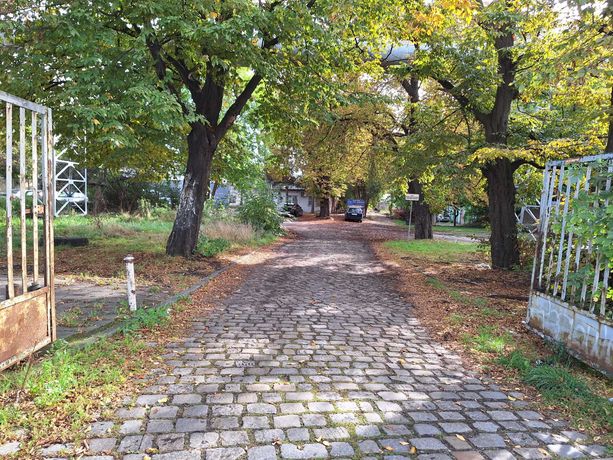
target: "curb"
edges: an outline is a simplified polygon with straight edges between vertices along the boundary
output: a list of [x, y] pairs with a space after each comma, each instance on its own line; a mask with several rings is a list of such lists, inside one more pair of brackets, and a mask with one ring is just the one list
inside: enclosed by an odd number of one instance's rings
[[[102, 339], [115, 335], [126, 323], [128, 318], [121, 318], [90, 332], [88, 335], [82, 338], [76, 338], [72, 340], [67, 340], [69, 347], [78, 349], [92, 344]], [[208, 275], [195, 284], [163, 301], [153, 307], [146, 308], [161, 308], [165, 307], [170, 311], [171, 306], [181, 299], [190, 295], [205, 286], [210, 282], [238, 263], [234, 261]]]

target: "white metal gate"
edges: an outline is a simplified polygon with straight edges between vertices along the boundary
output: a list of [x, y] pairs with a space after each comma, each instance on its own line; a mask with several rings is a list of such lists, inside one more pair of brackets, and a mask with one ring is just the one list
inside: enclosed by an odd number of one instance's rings
[[566, 345], [569, 350], [600, 369], [613, 373], [613, 297], [611, 276], [613, 243], [613, 153], [576, 159], [550, 162], [545, 167], [537, 247], [532, 276], [532, 287], [527, 321], [530, 326]]
[[0, 118], [5, 118], [0, 124], [6, 142], [0, 143], [0, 154], [5, 165], [3, 178], [4, 204], [4, 218], [0, 220], [4, 237], [1, 258], [0, 325], [0, 371], [53, 341], [55, 336], [54, 270], [53, 224], [53, 191], [52, 186], [53, 154], [52, 109], [19, 98], [0, 91]]

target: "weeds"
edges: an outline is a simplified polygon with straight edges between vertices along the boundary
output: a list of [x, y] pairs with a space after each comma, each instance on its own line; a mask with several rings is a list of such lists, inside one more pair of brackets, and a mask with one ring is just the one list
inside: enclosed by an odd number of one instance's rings
[[167, 322], [169, 318], [168, 307], [145, 307], [143, 308], [139, 308], [131, 315], [127, 319], [121, 328], [122, 333], [127, 334], [142, 329], [149, 329], [163, 324]]
[[230, 247], [231, 243], [224, 239], [220, 238], [214, 239], [210, 239], [206, 236], [200, 238], [197, 246], [196, 251], [200, 254], [206, 257], [211, 257], [215, 256], [219, 254]]
[[213, 221], [203, 227], [203, 233], [209, 240], [222, 239], [232, 243], [237, 243], [248, 244], [254, 240], [257, 236], [256, 232], [251, 225], [239, 222], [234, 222], [219, 220]]
[[495, 328], [491, 326], [481, 326], [476, 335], [464, 334], [462, 337], [463, 342], [476, 351], [484, 353], [502, 353], [509, 344], [512, 343], [512, 337], [507, 333], [500, 334], [496, 332]]
[[58, 317], [57, 325], [64, 327], [75, 328], [81, 325], [81, 321], [83, 313], [80, 307], [73, 307], [66, 310], [62, 315]]
[[599, 396], [591, 391], [590, 386], [580, 377], [573, 374], [571, 366], [572, 358], [569, 358], [567, 353], [559, 351], [550, 357], [546, 362], [532, 361], [519, 350], [515, 350], [510, 353], [499, 358], [498, 363], [508, 368], [516, 370], [524, 382], [536, 388], [548, 403], [563, 409], [573, 420], [577, 425], [594, 429], [608, 428], [609, 433], [613, 430], [613, 405], [604, 397]]
[[[144, 365], [143, 354], [148, 348], [143, 341], [133, 334], [134, 331], [150, 328], [163, 324], [168, 320], [168, 310], [164, 308], [141, 308], [128, 318], [122, 330], [123, 335], [103, 340], [82, 349], [71, 348], [65, 341], [57, 341], [41, 360], [32, 365], [26, 364], [12, 371], [6, 371], [0, 375], [0, 443], [20, 438], [23, 447], [19, 454], [36, 457], [36, 449], [42, 445], [72, 439], [78, 444], [85, 434], [84, 427], [110, 407], [119, 390], [131, 375], [142, 371]], [[20, 436], [19, 432], [26, 432], [26, 437]]]

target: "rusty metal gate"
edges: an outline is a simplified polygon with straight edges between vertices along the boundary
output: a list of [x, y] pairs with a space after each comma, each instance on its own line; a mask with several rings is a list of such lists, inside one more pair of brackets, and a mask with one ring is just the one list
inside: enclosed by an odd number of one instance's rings
[[0, 176], [0, 199], [5, 200], [0, 209], [1, 242], [0, 254], [0, 370], [13, 364], [53, 341], [55, 336], [53, 217], [53, 191], [52, 187], [53, 155], [52, 113], [49, 108], [16, 97], [0, 91], [0, 160], [4, 165], [4, 174]]

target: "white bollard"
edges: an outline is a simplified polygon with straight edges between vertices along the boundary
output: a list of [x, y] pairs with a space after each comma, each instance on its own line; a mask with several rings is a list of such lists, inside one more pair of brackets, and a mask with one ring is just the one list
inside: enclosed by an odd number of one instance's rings
[[127, 255], [124, 259], [126, 266], [128, 298], [128, 302], [130, 311], [136, 311], [137, 307], [136, 294], [135, 278], [134, 265], [134, 257], [131, 255]]

